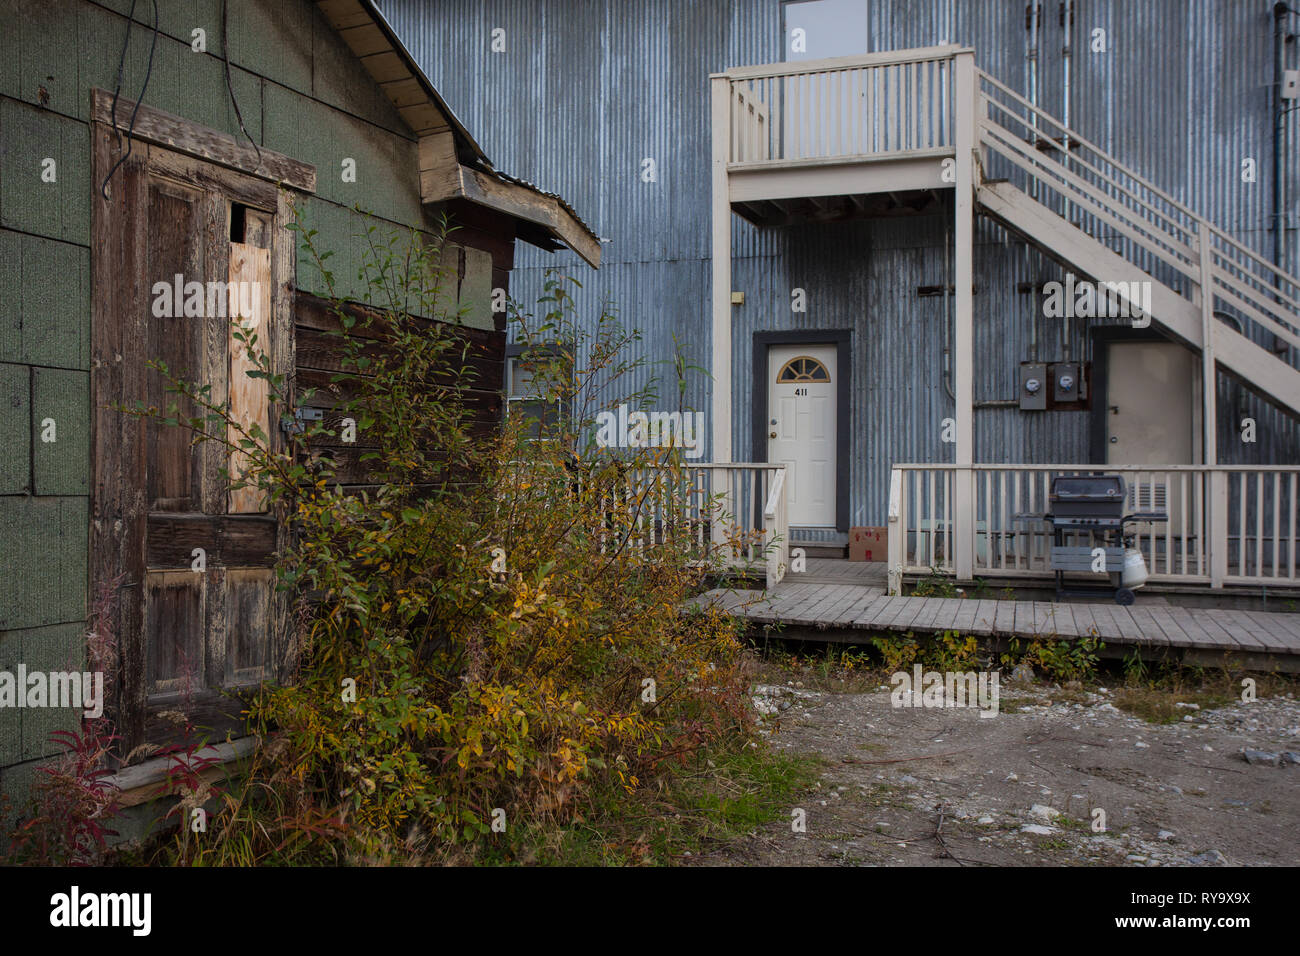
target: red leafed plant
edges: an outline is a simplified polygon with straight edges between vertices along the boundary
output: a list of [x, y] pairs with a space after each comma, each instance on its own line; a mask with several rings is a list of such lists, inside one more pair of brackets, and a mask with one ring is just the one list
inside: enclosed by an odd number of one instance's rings
[[[64, 749], [62, 753], [38, 769], [29, 811], [9, 836], [6, 856], [9, 861], [51, 865], [95, 865], [103, 860], [108, 837], [117, 833], [109, 826], [118, 809], [118, 790], [108, 779], [111, 775], [110, 752], [119, 739], [110, 720], [102, 715], [96, 718], [83, 718], [78, 731], [62, 730], [52, 732], [49, 739]], [[117, 639], [113, 617], [117, 580], [102, 587], [93, 606], [85, 642], [88, 668], [104, 675], [104, 699], [110, 699], [117, 663]]]
[[107, 749], [118, 739], [116, 735], [101, 733], [83, 726], [81, 732], [54, 731], [50, 738], [64, 748], [64, 752], [53, 764], [39, 768], [40, 778], [35, 785], [36, 814], [20, 824], [12, 839], [11, 853], [30, 862], [69, 865], [95, 865], [102, 860], [108, 837], [117, 833], [107, 825], [116, 812], [117, 789], [106, 779], [113, 772], [103, 765]]

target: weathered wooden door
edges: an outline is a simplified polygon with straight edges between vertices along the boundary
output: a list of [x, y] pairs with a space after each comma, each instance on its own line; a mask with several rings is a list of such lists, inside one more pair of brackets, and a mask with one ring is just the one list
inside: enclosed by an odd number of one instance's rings
[[[164, 411], [175, 402], [182, 417], [204, 413], [168, 391], [164, 376], [148, 364], [160, 360], [175, 376], [208, 388], [208, 399], [247, 427], [255, 421], [277, 448], [283, 440], [265, 379], [248, 377], [253, 360], [233, 334], [237, 325], [258, 335], [257, 349], [270, 355], [273, 370], [284, 375], [292, 368], [291, 293], [294, 245], [285, 227], [289, 206], [273, 184], [167, 149], [139, 142], [110, 182], [110, 199], [95, 195], [93, 358], [92, 387], [96, 406], [92, 519], [92, 585], [120, 579], [118, 624], [122, 658], [116, 717], [128, 745], [175, 739], [179, 712], [219, 735], [238, 724], [239, 690], [280, 675], [288, 652], [287, 599], [276, 592], [273, 562], [286, 532], [257, 488], [233, 489], [224, 469], [238, 475], [247, 463], [216, 442], [197, 442], [189, 430], [124, 415], [106, 406], [142, 401]], [[95, 124], [96, 184], [102, 181], [119, 154], [110, 128]]]

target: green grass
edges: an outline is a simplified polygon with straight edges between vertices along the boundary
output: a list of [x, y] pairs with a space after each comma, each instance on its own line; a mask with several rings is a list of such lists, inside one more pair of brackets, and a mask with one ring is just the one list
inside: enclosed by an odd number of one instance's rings
[[777, 753], [758, 741], [758, 746], [738, 745], [724, 752], [714, 751], [679, 770], [659, 793], [610, 791], [601, 794], [576, 821], [559, 826], [525, 828], [472, 861], [482, 864], [510, 864], [583, 866], [673, 865], [739, 838], [774, 820], [787, 820], [796, 795], [810, 787], [817, 778], [819, 760]]
[[[1232, 698], [1225, 694], [1208, 691], [1178, 690], [1161, 687], [1120, 687], [1114, 694], [1114, 705], [1119, 709], [1134, 715], [1150, 723], [1160, 725], [1180, 722], [1185, 715], [1195, 716], [1202, 711], [1219, 708], [1232, 702]], [[1175, 706], [1178, 702], [1199, 704], [1200, 712]]]
[[754, 682], [783, 685], [797, 683], [802, 690], [841, 694], [871, 693], [888, 680], [888, 676], [875, 659], [879, 655], [867, 646], [828, 644], [817, 652], [801, 654], [778, 646], [756, 649], [751, 656]]
[[[1128, 663], [1124, 686], [1115, 689], [1113, 701], [1116, 707], [1154, 724], [1169, 724], [1181, 721], [1184, 716], [1196, 716], [1240, 701], [1242, 690], [1241, 675], [1222, 670], [1183, 668], [1167, 665], [1153, 669], [1136, 667]], [[1255, 682], [1256, 694], [1259, 699], [1296, 692], [1300, 684], [1292, 675], [1254, 673], [1250, 675]], [[1179, 702], [1198, 704], [1198, 711], [1176, 706]]]
[[1053, 824], [1065, 831], [1073, 831], [1083, 833], [1087, 833], [1091, 832], [1091, 826], [1090, 821], [1071, 817], [1063, 814], [1053, 820]]

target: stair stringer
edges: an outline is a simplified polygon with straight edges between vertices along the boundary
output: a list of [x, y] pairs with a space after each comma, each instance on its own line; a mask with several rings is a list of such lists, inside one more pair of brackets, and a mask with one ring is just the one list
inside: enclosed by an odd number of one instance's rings
[[[1200, 352], [1202, 345], [1202, 319], [1200, 307], [1157, 280], [1137, 266], [1059, 216], [1008, 182], [981, 183], [976, 192], [977, 206], [991, 218], [1025, 238], [1050, 257], [1088, 279], [1119, 282], [1144, 281], [1151, 283], [1151, 321], [1184, 344]], [[1300, 372], [1228, 325], [1217, 320], [1211, 324], [1212, 346], [1216, 361], [1249, 386], [1294, 415], [1300, 415]]]

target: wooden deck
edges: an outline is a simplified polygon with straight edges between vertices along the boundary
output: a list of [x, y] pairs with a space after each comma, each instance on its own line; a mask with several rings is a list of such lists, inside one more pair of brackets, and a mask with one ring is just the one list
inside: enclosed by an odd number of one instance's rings
[[864, 586], [886, 588], [888, 579], [887, 563], [883, 561], [872, 562], [852, 561], [836, 558], [808, 558], [806, 570], [790, 577], [802, 583], [828, 583], [855, 584]]
[[823, 581], [784, 582], [769, 593], [753, 590], [713, 590], [696, 599], [699, 604], [712, 604], [759, 625], [783, 625], [793, 637], [815, 639], [818, 632], [840, 631], [839, 640], [852, 639], [850, 632], [912, 632], [918, 634], [958, 631], [980, 637], [1072, 639], [1087, 636], [1099, 637], [1104, 643], [1155, 651], [1203, 652], [1219, 657], [1224, 651], [1257, 659], [1285, 660], [1284, 670], [1300, 669], [1300, 613], [1287, 613], [1177, 607], [1158, 603], [1141, 603], [1126, 607], [1105, 603], [1061, 603], [1032, 601], [930, 598], [888, 596], [883, 588]]

